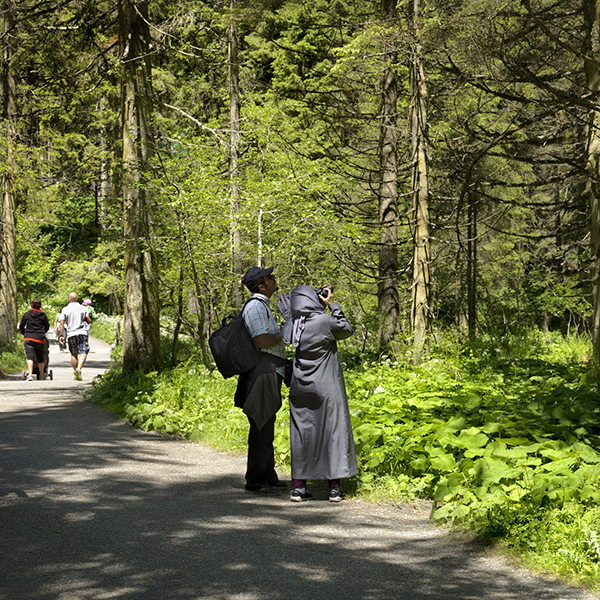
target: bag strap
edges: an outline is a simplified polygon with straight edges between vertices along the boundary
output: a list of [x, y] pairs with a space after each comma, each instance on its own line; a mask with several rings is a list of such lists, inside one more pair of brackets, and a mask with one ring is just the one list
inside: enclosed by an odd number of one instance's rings
[[242, 314], [244, 309], [251, 301], [256, 300], [260, 302], [269, 310], [270, 308], [266, 301], [260, 298], [256, 297], [252, 296], [254, 297], [249, 298], [244, 304], [240, 312], [240, 314]]

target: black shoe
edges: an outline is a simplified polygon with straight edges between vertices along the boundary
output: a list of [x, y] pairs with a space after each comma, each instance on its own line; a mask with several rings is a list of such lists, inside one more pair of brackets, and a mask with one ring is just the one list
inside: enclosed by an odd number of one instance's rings
[[258, 489], [251, 489], [245, 488], [245, 492], [251, 494], [258, 495], [273, 496], [277, 496], [281, 494], [281, 490], [277, 488], [273, 487], [269, 485], [266, 485]]
[[275, 483], [268, 482], [271, 487], [280, 488], [287, 488], [288, 486], [286, 482], [279, 480]]
[[331, 488], [329, 494], [329, 501], [332, 502], [339, 502], [343, 500], [343, 493], [341, 489], [339, 488]]
[[312, 494], [306, 490], [305, 492], [302, 492], [300, 488], [294, 488], [291, 493], [290, 498], [290, 502], [302, 502], [313, 498]]

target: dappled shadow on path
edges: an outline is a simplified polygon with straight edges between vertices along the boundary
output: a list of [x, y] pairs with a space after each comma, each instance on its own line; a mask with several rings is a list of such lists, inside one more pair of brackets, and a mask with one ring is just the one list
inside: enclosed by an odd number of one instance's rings
[[427, 527], [416, 517], [396, 521], [369, 511], [360, 512], [352, 502], [337, 506], [321, 501], [292, 505], [285, 496], [267, 499], [245, 494], [241, 486], [243, 461], [189, 443], [134, 431], [85, 401], [72, 401], [0, 412], [0, 450], [2, 477], [0, 490], [0, 598], [38, 600], [103, 598], [176, 599], [227, 599], [306, 600], [315, 598], [361, 600], [392, 598], [397, 600], [468, 599], [548, 599], [585, 598], [581, 594], [498, 566], [460, 545], [451, 545], [443, 533]]

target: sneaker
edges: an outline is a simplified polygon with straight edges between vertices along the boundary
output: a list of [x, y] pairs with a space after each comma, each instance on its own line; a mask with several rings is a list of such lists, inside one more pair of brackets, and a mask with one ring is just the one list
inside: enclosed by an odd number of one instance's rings
[[245, 492], [251, 494], [257, 495], [276, 496], [280, 495], [281, 493], [280, 489], [273, 487], [269, 485], [266, 485], [258, 489], [251, 489], [245, 488]]
[[343, 500], [343, 493], [341, 489], [342, 488], [331, 488], [329, 494], [329, 501], [332, 502], [339, 502]]
[[74, 373], [74, 378], [79, 381], [82, 381], [82, 378], [81, 371], [77, 370], [74, 370], [73, 375]]
[[290, 502], [302, 502], [313, 498], [312, 494], [306, 490], [303, 492], [301, 488], [294, 488], [291, 493], [290, 498]]
[[28, 374], [25, 379], [27, 381], [33, 381], [33, 376]]

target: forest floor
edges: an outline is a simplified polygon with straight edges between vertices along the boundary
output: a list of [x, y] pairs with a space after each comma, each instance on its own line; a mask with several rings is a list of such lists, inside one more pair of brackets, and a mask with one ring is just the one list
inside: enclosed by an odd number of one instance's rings
[[427, 506], [372, 505], [356, 499], [329, 504], [325, 487], [315, 487], [315, 500], [300, 504], [290, 503], [286, 490], [281, 497], [267, 498], [247, 495], [242, 488], [246, 457], [220, 452], [200, 444], [136, 430], [85, 400], [82, 394], [89, 386], [91, 379], [109, 367], [109, 347], [94, 339], [82, 382], [74, 381], [68, 357], [52, 344], [50, 363], [54, 380], [26, 382], [17, 374], [0, 380], [0, 572], [0, 600], [174, 599], [249, 600], [381, 600], [464, 600], [587, 600], [599, 597], [529, 572], [467, 538], [433, 526], [428, 519]]

